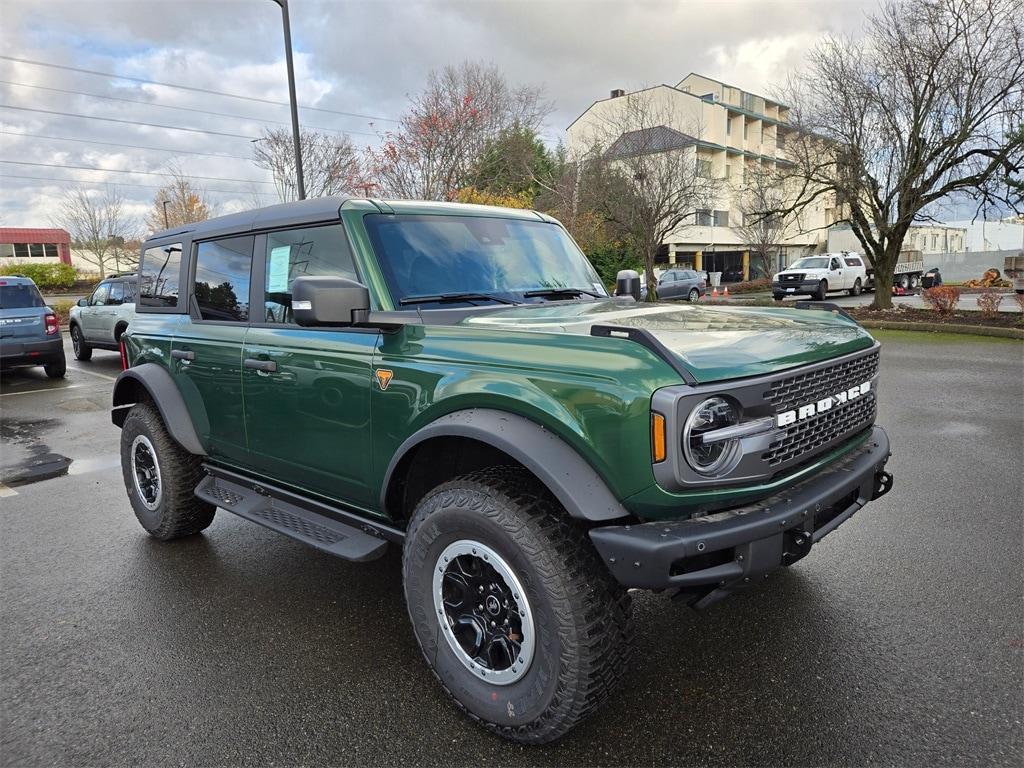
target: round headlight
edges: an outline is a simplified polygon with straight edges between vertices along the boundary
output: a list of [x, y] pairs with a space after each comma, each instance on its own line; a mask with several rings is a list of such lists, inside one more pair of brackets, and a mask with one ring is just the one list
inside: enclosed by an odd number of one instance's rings
[[682, 446], [686, 460], [693, 469], [703, 475], [719, 475], [732, 469], [739, 452], [739, 439], [733, 438], [704, 443], [704, 434], [723, 428], [738, 425], [740, 417], [738, 408], [723, 397], [711, 397], [698, 404], [689, 415], [684, 426], [682, 438]]

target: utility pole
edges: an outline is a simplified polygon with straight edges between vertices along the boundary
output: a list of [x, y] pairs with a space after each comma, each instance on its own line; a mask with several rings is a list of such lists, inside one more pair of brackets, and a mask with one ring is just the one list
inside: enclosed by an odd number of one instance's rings
[[167, 207], [170, 201], [166, 199], [162, 201], [163, 214], [165, 221], [165, 229], [169, 229], [169, 221], [168, 216]]
[[291, 115], [298, 196], [300, 200], [306, 199], [301, 151], [297, 101], [296, 96], [288, 3], [288, 0], [272, 0], [281, 7], [283, 20], [283, 24]]

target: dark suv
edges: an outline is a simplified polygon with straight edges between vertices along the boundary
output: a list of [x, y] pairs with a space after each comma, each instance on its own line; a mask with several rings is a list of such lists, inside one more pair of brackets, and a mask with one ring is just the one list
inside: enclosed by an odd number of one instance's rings
[[880, 347], [860, 325], [830, 308], [791, 309], [638, 302], [609, 296], [593, 268], [557, 220], [535, 212], [475, 206], [326, 198], [272, 207], [160, 233], [142, 246], [137, 315], [121, 338], [128, 367], [113, 388], [113, 422], [121, 428], [122, 477], [141, 526], [162, 541], [195, 534], [209, 526], [218, 507], [339, 557], [360, 561], [380, 557], [389, 546], [402, 547], [404, 588], [411, 624], [426, 662], [458, 705], [504, 737], [534, 744], [558, 738], [595, 709], [625, 676], [634, 632], [629, 588], [668, 590], [701, 609], [808, 555], [813, 545], [890, 488], [888, 439], [875, 422]]
[[66, 372], [66, 363], [58, 317], [52, 308], [47, 305], [34, 282], [28, 278], [17, 276], [0, 276], [0, 364], [3, 368], [26, 366], [43, 366], [48, 377], [63, 378]]

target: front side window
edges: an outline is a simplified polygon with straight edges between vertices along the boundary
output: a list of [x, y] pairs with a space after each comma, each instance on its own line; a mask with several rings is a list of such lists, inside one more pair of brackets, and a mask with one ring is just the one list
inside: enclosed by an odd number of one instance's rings
[[264, 322], [294, 323], [291, 310], [291, 286], [295, 278], [302, 276], [330, 276], [357, 279], [357, 273], [342, 225], [316, 227], [268, 233], [266, 249], [266, 273], [264, 293]]
[[252, 263], [254, 237], [244, 236], [198, 243], [196, 250], [194, 293], [203, 320], [248, 321], [250, 274]]
[[103, 306], [107, 304], [107, 300], [109, 295], [110, 285], [109, 283], [101, 283], [95, 290], [91, 298], [90, 303], [91, 306]]
[[[425, 308], [462, 303], [470, 305], [493, 303], [530, 303], [578, 297], [584, 299], [608, 296], [599, 277], [587, 259], [560, 226], [546, 222], [478, 216], [414, 215], [394, 215], [372, 214], [363, 219], [396, 308], [414, 305]], [[450, 294], [475, 294], [458, 301]], [[435, 301], [424, 301], [425, 297], [444, 297]]]
[[836, 270], [840, 269], [841, 265], [839, 259], [833, 258], [830, 263], [830, 270]]
[[179, 284], [179, 273], [181, 261], [182, 243], [174, 243], [148, 248], [143, 254], [140, 267], [139, 302], [141, 306], [158, 307], [174, 307], [178, 304]]

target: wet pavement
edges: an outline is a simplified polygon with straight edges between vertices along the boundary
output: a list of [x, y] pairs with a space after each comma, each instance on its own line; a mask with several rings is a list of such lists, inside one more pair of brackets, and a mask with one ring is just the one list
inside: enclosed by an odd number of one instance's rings
[[[398, 552], [364, 565], [336, 560], [221, 511], [205, 534], [165, 545], [144, 535], [127, 504], [117, 462], [118, 432], [108, 421], [109, 388], [120, 367], [117, 354], [97, 351], [91, 363], [71, 362], [66, 382], [51, 382], [39, 370], [4, 376], [0, 397], [3, 483], [0, 502], [0, 765], [68, 765], [738, 765], [1020, 765], [1024, 754], [1021, 693], [1024, 662], [1021, 499], [1024, 495], [1024, 345], [1012, 341], [884, 333], [880, 421], [891, 433], [895, 489], [836, 531], [799, 564], [698, 616], [662, 595], [636, 594], [638, 655], [622, 689], [592, 719], [554, 746], [519, 747], [490, 736], [455, 712], [420, 659], [403, 606]], [[47, 479], [65, 461], [67, 474]]]

